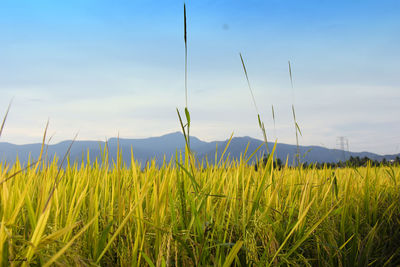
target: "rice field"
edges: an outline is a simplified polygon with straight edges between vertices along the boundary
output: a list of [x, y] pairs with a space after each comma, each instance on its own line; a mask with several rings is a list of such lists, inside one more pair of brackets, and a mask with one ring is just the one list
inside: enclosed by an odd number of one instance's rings
[[[23, 167], [17, 158], [15, 165], [0, 161], [0, 266], [266, 266], [400, 266], [400, 166], [370, 166], [355, 168], [324, 168], [302, 167], [297, 153], [296, 167], [287, 165], [274, 170], [273, 150], [266, 165], [255, 168], [250, 163], [257, 153], [244, 153], [239, 160], [234, 160], [224, 153], [211, 165], [206, 162], [197, 162], [190, 148], [190, 115], [188, 106], [186, 5], [184, 7], [185, 77], [185, 102], [184, 117], [177, 111], [187, 150], [177, 153], [173, 159], [158, 167], [154, 160], [142, 167], [133, 157], [123, 160], [119, 153], [116, 159], [111, 159], [105, 147], [101, 158], [92, 163], [88, 154], [85, 163], [70, 162], [67, 150], [64, 157], [49, 161], [46, 156], [45, 131], [41, 156]], [[259, 127], [267, 144], [266, 130], [257, 107], [243, 58], [240, 53], [240, 58], [257, 115]], [[301, 133], [292, 103], [293, 120], [298, 148]], [[1, 136], [10, 106], [9, 106], [0, 129]], [[290, 82], [293, 90], [292, 69], [289, 61]], [[272, 114], [275, 126], [275, 113], [272, 105]], [[128, 169], [126, 161], [132, 162]]]
[[[133, 157], [127, 159], [117, 158], [110, 168], [106, 149], [103, 158], [79, 168], [77, 163], [59, 169], [60, 159], [49, 162], [42, 160], [26, 168], [17, 163], [11, 166], [4, 162], [0, 166], [0, 214], [1, 218], [0, 235], [0, 251], [2, 266], [27, 266], [31, 265], [56, 266], [284, 266], [394, 266], [400, 264], [400, 167], [373, 167], [333, 169], [294, 168], [287, 166], [279, 170], [273, 168], [271, 157], [266, 166], [257, 170], [246, 162], [251, 155], [244, 155], [239, 161], [232, 161], [227, 158], [219, 159], [219, 165], [202, 167], [191, 158], [177, 155], [174, 161], [159, 167], [153, 162], [141, 167]], [[124, 164], [124, 160], [129, 160], [133, 163], [128, 169]]]

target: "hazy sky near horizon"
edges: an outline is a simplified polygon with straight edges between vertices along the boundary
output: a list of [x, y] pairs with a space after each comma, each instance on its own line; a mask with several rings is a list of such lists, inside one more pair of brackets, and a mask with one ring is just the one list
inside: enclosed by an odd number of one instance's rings
[[[384, 154], [400, 153], [400, 2], [396, 0], [347, 0], [327, 1], [243, 0], [219, 1], [187, 1], [189, 108], [192, 120], [191, 133], [205, 141], [228, 139], [232, 132], [237, 136], [250, 136], [262, 139], [256, 116], [239, 57], [239, 51], [243, 55], [254, 94], [270, 140], [278, 138], [278, 142], [295, 144], [295, 137], [291, 107], [294, 101], [298, 123], [302, 131], [300, 145], [319, 145], [338, 149], [337, 136], [348, 137], [350, 151], [368, 151]], [[93, 0], [45, 1], [41, 0], [1, 0], [0, 8], [0, 116], [5, 113], [9, 100], [14, 101], [0, 142], [24, 143], [41, 142], [46, 120], [50, 120], [49, 135], [54, 135], [52, 143], [71, 138], [79, 131], [79, 139], [103, 140], [118, 135], [125, 138], [157, 136], [180, 129], [176, 108], [183, 110], [185, 104], [184, 77], [183, 1], [161, 1], [129, 0], [115, 1]], [[294, 91], [290, 86], [288, 71], [288, 59], [292, 64]], [[272, 120], [271, 105], [275, 108], [276, 128]]]

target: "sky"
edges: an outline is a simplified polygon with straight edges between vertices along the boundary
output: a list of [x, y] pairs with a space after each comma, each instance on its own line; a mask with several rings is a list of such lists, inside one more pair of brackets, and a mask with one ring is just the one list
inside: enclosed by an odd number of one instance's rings
[[[270, 141], [292, 144], [296, 143], [291, 106], [295, 107], [297, 121], [301, 130], [300, 145], [315, 145], [339, 149], [338, 137], [343, 136], [347, 138], [350, 151], [367, 151], [383, 154], [400, 153], [400, 2], [396, 0], [315, 0], [311, 1], [281, 0], [250, 0], [210, 1], [186, 1], [188, 36], [188, 106], [191, 116], [191, 134], [205, 141], [226, 140], [231, 134], [262, 139], [255, 110], [241, 64], [239, 53], [243, 56], [257, 105]], [[111, 137], [136, 138], [156, 136], [180, 130], [176, 108], [183, 112], [185, 105], [184, 68], [183, 1], [122, 0], [118, 1], [92, 0], [47, 1], [41, 0], [0, 0], [0, 117], [5, 114], [8, 104], [12, 99], [12, 106], [0, 141], [20, 144], [41, 142], [47, 120], [52, 143], [72, 139], [78, 131], [78, 140], [104, 140]], [[288, 60], [292, 63], [293, 90], [291, 86], [288, 71]], [[275, 126], [272, 116], [272, 104], [275, 111]]]

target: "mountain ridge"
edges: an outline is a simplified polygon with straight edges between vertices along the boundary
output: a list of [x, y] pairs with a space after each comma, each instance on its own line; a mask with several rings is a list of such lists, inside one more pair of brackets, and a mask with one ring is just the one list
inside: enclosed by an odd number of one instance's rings
[[[122, 157], [127, 165], [130, 165], [131, 148], [132, 148], [134, 159], [143, 165], [154, 158], [158, 165], [162, 164], [164, 156], [168, 162], [179, 150], [184, 151], [185, 145], [183, 134], [180, 132], [171, 132], [158, 137], [136, 138], [137, 139], [111, 137], [106, 141], [95, 141], [91, 140], [75, 141], [71, 149], [70, 159], [82, 162], [86, 162], [86, 153], [89, 152], [90, 161], [101, 158], [102, 151], [107, 143], [110, 159], [116, 159], [118, 145], [122, 153]], [[17, 157], [22, 164], [28, 162], [29, 157], [38, 158], [42, 144], [38, 143], [20, 145], [16, 145], [8, 142], [0, 142], [0, 162], [14, 163]], [[315, 162], [337, 162], [343, 159], [343, 151], [338, 149], [331, 149], [319, 146], [311, 145], [313, 146], [299, 146], [301, 161], [310, 163]], [[218, 148], [217, 153], [217, 158], [220, 158], [223, 150], [224, 150], [229, 139], [221, 141], [203, 141], [194, 136], [190, 136], [190, 142], [191, 148], [195, 153], [198, 159], [203, 159], [207, 157], [210, 163], [214, 163], [216, 148]], [[225, 155], [229, 154], [231, 159], [239, 159], [248, 145], [247, 156], [254, 152], [264, 141], [247, 136], [242, 137], [233, 137], [227, 150]], [[288, 160], [288, 164], [292, 163], [297, 150], [296, 145], [277, 143], [275, 155], [284, 161]], [[50, 159], [57, 155], [59, 157], [63, 156], [66, 152], [72, 140], [65, 140], [55, 144], [48, 145], [47, 150], [47, 154]], [[347, 160], [350, 156], [357, 157], [367, 157], [371, 159], [381, 161], [384, 157], [388, 160], [393, 159], [400, 154], [386, 155], [382, 155], [370, 152], [349, 152], [345, 151], [345, 156]], [[259, 159], [266, 151], [265, 146], [262, 146], [257, 153]], [[274, 143], [268, 142], [269, 151], [273, 149]]]

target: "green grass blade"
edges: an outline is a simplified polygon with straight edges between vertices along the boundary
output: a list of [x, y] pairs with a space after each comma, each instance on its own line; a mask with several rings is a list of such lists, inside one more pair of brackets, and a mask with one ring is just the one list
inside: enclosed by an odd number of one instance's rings
[[237, 241], [226, 258], [224, 263], [223, 266], [224, 267], [230, 267], [238, 253], [242, 247], [243, 243], [243, 241]]
[[154, 263], [152, 261], [147, 254], [146, 254], [142, 251], [140, 252], [143, 257], [147, 263], [150, 267], [155, 267]]

